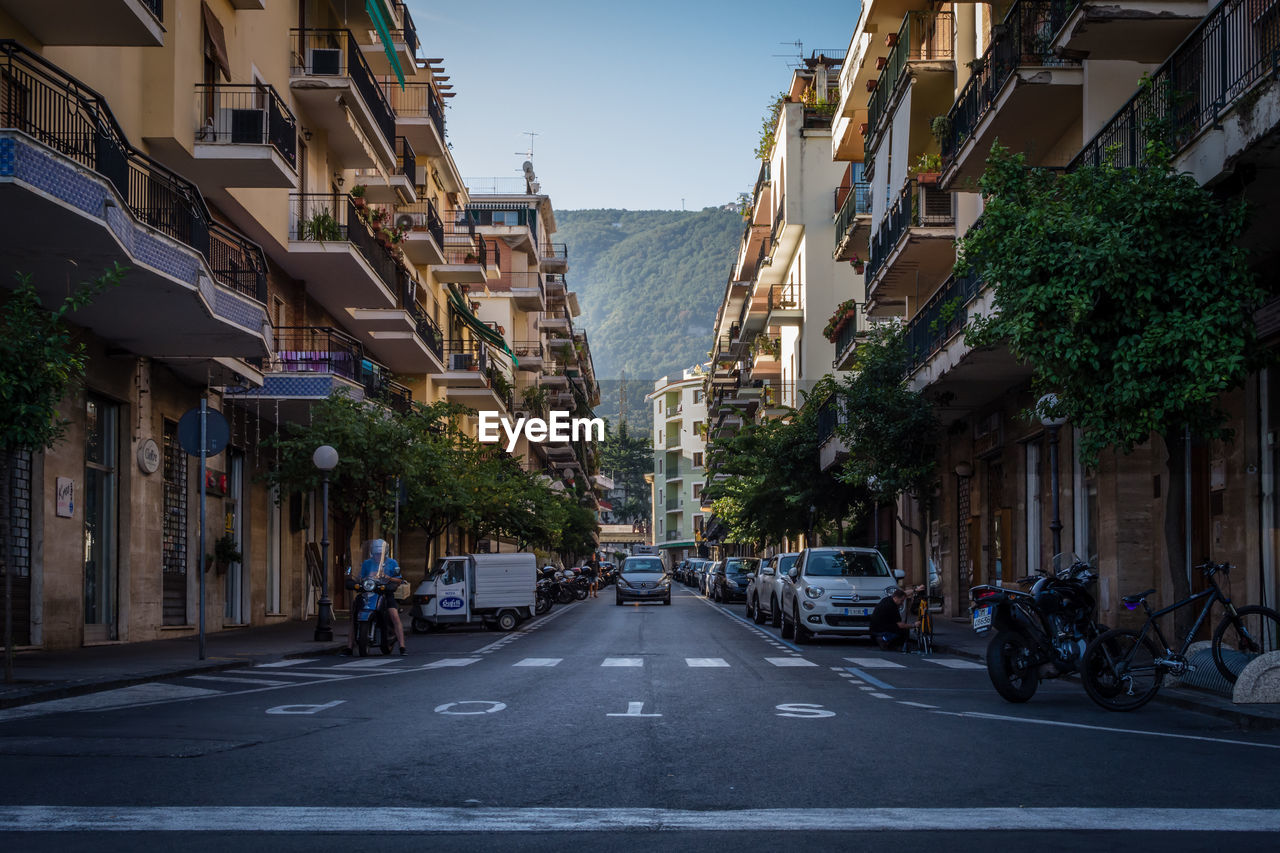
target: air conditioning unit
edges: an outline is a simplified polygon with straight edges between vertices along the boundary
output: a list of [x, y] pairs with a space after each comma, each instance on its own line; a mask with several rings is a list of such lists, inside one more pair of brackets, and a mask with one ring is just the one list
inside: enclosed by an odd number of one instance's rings
[[473, 365], [473, 357], [471, 353], [451, 353], [449, 360], [449, 369], [452, 371], [463, 371], [472, 369]]
[[404, 231], [425, 229], [426, 223], [426, 218], [425, 214], [401, 213], [395, 217], [395, 227], [400, 230]]
[[259, 109], [229, 109], [227, 120], [218, 126], [225, 128], [230, 128], [230, 142], [238, 144], [263, 144], [266, 140], [266, 117], [265, 110]]
[[309, 74], [320, 76], [342, 76], [342, 50], [337, 48], [309, 48], [307, 55], [307, 68]]

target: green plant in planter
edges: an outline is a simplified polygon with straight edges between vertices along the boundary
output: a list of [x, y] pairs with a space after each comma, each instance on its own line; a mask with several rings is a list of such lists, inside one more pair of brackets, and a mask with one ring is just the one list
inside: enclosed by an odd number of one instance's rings
[[942, 165], [942, 159], [940, 154], [930, 153], [921, 153], [916, 162], [912, 165], [911, 169], [912, 173], [917, 175], [921, 173], [936, 173], [941, 171]]
[[341, 225], [326, 207], [324, 210], [317, 212], [302, 223], [302, 239], [310, 241], [333, 241], [340, 240], [342, 235]]
[[225, 572], [232, 563], [238, 563], [242, 561], [242, 554], [237, 550], [234, 538], [231, 534], [225, 534], [214, 542], [214, 553], [206, 555], [206, 570], [211, 563], [220, 574]]
[[530, 386], [523, 389], [521, 394], [522, 402], [529, 411], [543, 416], [547, 410], [548, 400], [547, 390], [539, 386]]
[[350, 196], [354, 199], [362, 199], [365, 197], [367, 188], [363, 185], [356, 184], [358, 185], [353, 186], [350, 192]]
[[940, 145], [944, 145], [950, 138], [952, 134], [952, 123], [948, 116], [944, 115], [940, 115], [933, 117], [930, 123], [931, 133]]

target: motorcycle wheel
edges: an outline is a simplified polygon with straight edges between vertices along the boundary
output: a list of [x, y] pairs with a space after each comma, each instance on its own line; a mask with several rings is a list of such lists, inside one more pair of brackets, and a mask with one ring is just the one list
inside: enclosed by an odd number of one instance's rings
[[557, 603], [566, 604], [573, 602], [575, 600], [573, 592], [566, 587], [561, 586], [557, 592]]
[[378, 643], [381, 653], [385, 656], [391, 654], [395, 640], [394, 635], [387, 625], [380, 625], [376, 631]]
[[988, 673], [994, 687], [1001, 697], [1012, 703], [1024, 703], [1031, 699], [1037, 689], [1039, 680], [1036, 668], [1025, 664], [1032, 652], [1027, 638], [1018, 631], [1000, 631], [988, 646], [986, 658]]
[[585, 600], [589, 594], [589, 590], [584, 587], [576, 587], [573, 591], [574, 598], [577, 600]]
[[357, 627], [356, 644], [359, 656], [364, 657], [368, 656], [370, 641], [371, 624], [368, 622], [360, 622]]
[[539, 594], [535, 600], [535, 614], [540, 615], [546, 612], [551, 608], [552, 604], [551, 600], [549, 596]]

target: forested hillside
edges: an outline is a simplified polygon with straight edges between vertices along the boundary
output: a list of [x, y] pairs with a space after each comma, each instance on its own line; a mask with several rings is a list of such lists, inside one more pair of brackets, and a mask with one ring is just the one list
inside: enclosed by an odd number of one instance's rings
[[628, 382], [627, 414], [634, 429], [647, 432], [651, 426], [643, 395], [651, 391], [656, 378], [706, 360], [712, 341], [711, 329], [742, 231], [743, 217], [730, 210], [708, 208], [698, 212], [601, 210], [556, 211], [557, 232], [553, 240], [568, 244], [571, 289], [578, 293], [583, 314], [576, 322], [588, 331], [603, 400], [596, 412], [615, 421], [619, 411], [619, 381], [624, 372]]

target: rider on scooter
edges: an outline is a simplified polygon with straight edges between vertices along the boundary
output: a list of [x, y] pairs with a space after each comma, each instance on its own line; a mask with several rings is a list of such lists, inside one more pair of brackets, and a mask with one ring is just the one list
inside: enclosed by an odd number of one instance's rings
[[[404, 584], [397, 561], [389, 556], [389, 549], [385, 540], [375, 539], [368, 542], [367, 547], [368, 556], [362, 563], [358, 581], [373, 577], [384, 577], [396, 579]], [[393, 596], [389, 603], [387, 611], [395, 629], [395, 635], [400, 647], [400, 655], [407, 655], [403, 630], [398, 607]], [[356, 625], [360, 595], [353, 596], [351, 608], [351, 628], [348, 635], [348, 643], [344, 654], [353, 655], [356, 630]]]

